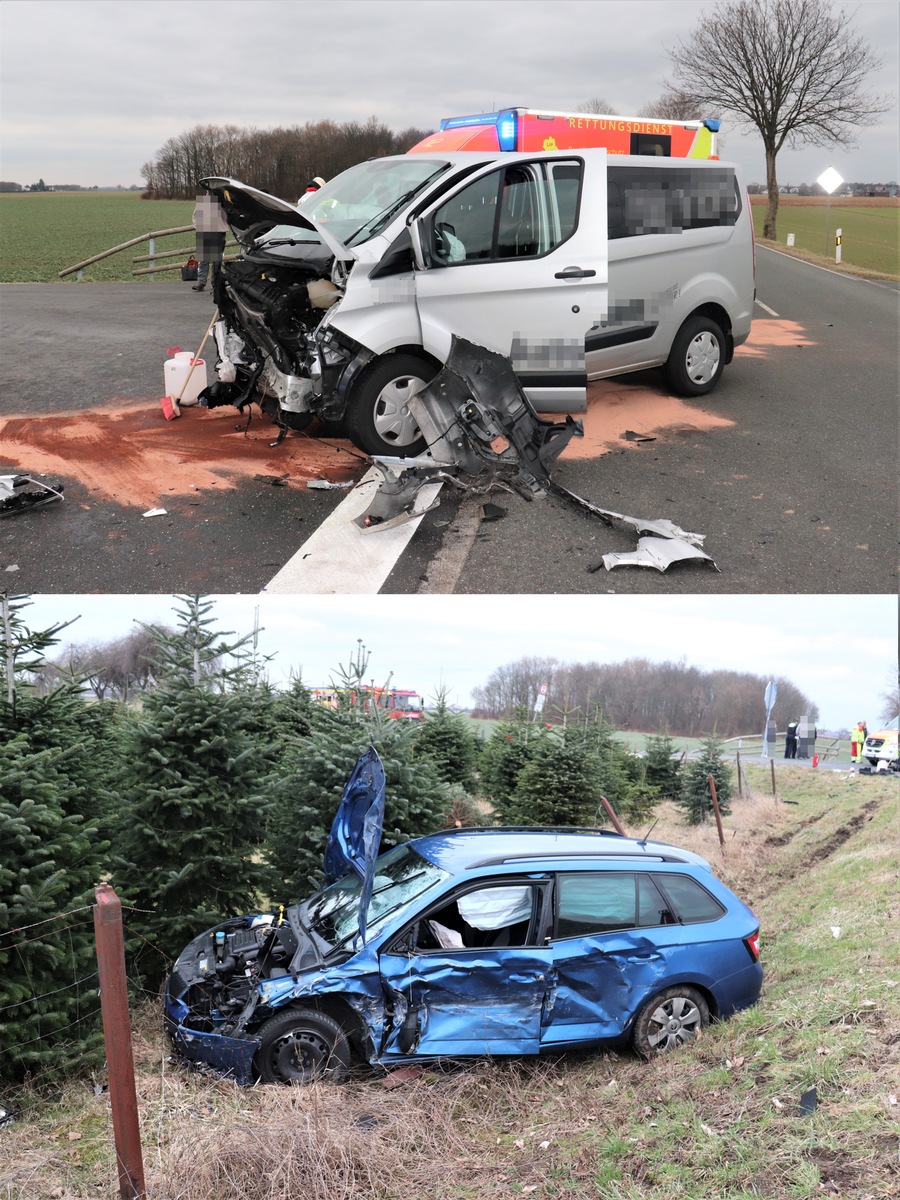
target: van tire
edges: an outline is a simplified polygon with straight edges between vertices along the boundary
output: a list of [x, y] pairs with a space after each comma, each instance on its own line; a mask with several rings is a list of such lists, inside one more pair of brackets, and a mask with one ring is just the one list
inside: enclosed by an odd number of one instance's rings
[[711, 318], [704, 316], [695, 316], [688, 319], [680, 328], [673, 342], [671, 351], [664, 367], [664, 375], [669, 388], [678, 395], [697, 396], [710, 392], [717, 384], [725, 365], [727, 350], [726, 338], [720, 326]]
[[360, 376], [350, 396], [344, 419], [349, 437], [358, 448], [371, 455], [406, 457], [420, 455], [426, 448], [426, 443], [407, 407], [408, 398], [430, 383], [440, 368], [433, 360], [402, 352], [381, 357]]

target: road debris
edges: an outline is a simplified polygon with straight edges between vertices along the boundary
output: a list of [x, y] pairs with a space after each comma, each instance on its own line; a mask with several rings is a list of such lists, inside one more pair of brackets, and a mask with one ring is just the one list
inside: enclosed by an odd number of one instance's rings
[[[603, 509], [565, 488], [550, 477], [550, 466], [573, 438], [583, 437], [583, 425], [569, 416], [559, 424], [540, 419], [520, 385], [509, 358], [454, 335], [446, 365], [426, 388], [410, 398], [409, 406], [429, 448], [427, 455], [411, 458], [372, 458], [383, 478], [368, 509], [355, 522], [362, 531], [383, 530], [423, 515], [438, 502], [436, 493], [427, 505], [420, 497], [426, 484], [448, 483], [478, 495], [498, 487], [529, 500], [552, 493], [609, 525], [618, 520], [644, 534], [634, 552], [604, 555], [603, 564], [607, 570], [624, 565], [649, 566], [664, 572], [674, 561], [703, 560], [717, 565], [702, 547], [705, 535], [685, 531], [667, 518], [639, 518]], [[482, 519], [491, 520], [504, 512], [496, 506], [485, 504]], [[646, 439], [629, 431], [636, 440]]]
[[0, 475], [0, 517], [15, 515], [26, 510], [63, 499], [63, 484], [55, 479], [52, 483], [44, 482], [30, 475]]

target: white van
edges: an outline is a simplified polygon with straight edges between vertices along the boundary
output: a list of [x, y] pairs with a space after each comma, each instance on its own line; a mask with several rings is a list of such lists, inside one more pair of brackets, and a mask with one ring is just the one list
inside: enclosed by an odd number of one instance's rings
[[208, 405], [260, 403], [284, 430], [302, 428], [315, 416], [343, 423], [354, 442], [371, 455], [415, 455], [425, 446], [407, 399], [427, 384], [446, 361], [454, 334], [509, 357], [523, 388], [538, 412], [584, 412], [588, 380], [662, 365], [670, 388], [694, 396], [714, 388], [735, 347], [748, 337], [755, 289], [751, 216], [737, 168], [717, 161], [651, 160], [593, 149], [580, 152], [413, 155], [374, 159], [347, 170], [296, 207], [231, 179], [211, 178], [202, 181], [220, 200], [243, 251], [240, 261], [224, 265], [216, 283], [218, 376], [200, 399]]

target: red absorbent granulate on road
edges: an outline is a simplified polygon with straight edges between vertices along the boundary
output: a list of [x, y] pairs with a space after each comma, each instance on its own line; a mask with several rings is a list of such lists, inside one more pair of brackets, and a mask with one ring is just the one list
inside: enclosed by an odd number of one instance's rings
[[53, 414], [40, 417], [14, 415], [0, 421], [0, 457], [23, 472], [77, 480], [99, 498], [142, 508], [172, 495], [233, 488], [239, 481], [259, 475], [280, 478], [289, 486], [304, 487], [309, 480], [323, 478], [335, 483], [357, 479], [367, 466], [346, 440], [289, 434], [279, 447], [271, 446], [279, 432], [267, 417], [256, 416], [245, 434], [246, 419], [232, 409], [183, 408], [181, 418], [167, 422], [158, 401]]
[[816, 343], [808, 337], [803, 326], [793, 321], [781, 319], [762, 319], [753, 321], [750, 336], [747, 341], [735, 350], [736, 355], [756, 357], [766, 356], [772, 347], [814, 346]]
[[641, 437], [653, 437], [665, 432], [700, 432], [733, 426], [733, 422], [697, 408], [682, 400], [645, 387], [629, 385], [623, 378], [592, 383], [588, 388], [588, 410], [581, 418], [584, 429], [584, 438], [573, 438], [561, 455], [562, 459], [591, 458], [607, 453], [611, 449], [641, 443], [623, 439], [627, 430]]

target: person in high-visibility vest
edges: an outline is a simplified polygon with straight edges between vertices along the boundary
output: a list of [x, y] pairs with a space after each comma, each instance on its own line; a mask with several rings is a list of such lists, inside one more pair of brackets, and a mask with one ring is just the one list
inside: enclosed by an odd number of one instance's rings
[[857, 723], [851, 731], [851, 760], [855, 763], [860, 762], [862, 758], [862, 753], [865, 736], [861, 721]]

